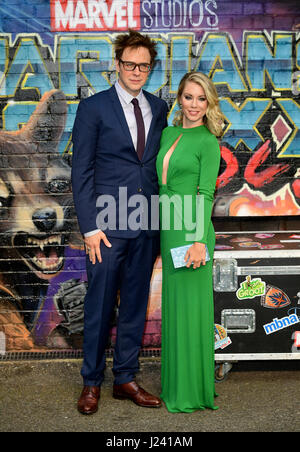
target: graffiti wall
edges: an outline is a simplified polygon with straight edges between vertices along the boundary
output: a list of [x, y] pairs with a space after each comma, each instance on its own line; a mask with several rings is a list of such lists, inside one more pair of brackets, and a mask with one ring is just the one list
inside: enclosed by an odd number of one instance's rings
[[[215, 82], [226, 119], [221, 147], [222, 158], [214, 208], [214, 217], [298, 216], [300, 212], [300, 10], [296, 0], [277, 1], [259, 0], [252, 2], [218, 0], [12, 0], [0, 3], [0, 144], [0, 331], [6, 351], [43, 351], [51, 349], [81, 349], [83, 317], [82, 305], [86, 289], [85, 256], [73, 206], [70, 183], [71, 132], [79, 100], [112, 86], [116, 79], [113, 44], [116, 34], [131, 28], [147, 33], [157, 42], [158, 60], [149, 78], [146, 89], [168, 101], [170, 125], [177, 109], [176, 92], [181, 77], [189, 70], [203, 71]], [[159, 260], [154, 271], [144, 341], [144, 347], [160, 347], [160, 297], [161, 271]], [[113, 320], [111, 340], [113, 344], [115, 331]]]

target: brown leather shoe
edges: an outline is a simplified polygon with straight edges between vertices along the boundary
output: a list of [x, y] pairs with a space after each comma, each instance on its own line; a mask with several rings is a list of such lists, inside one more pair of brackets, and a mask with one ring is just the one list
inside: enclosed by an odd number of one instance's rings
[[82, 414], [88, 415], [96, 413], [98, 410], [98, 404], [100, 396], [100, 387], [96, 386], [84, 386], [82, 393], [78, 402], [78, 411]]
[[159, 398], [148, 393], [142, 388], [134, 381], [125, 384], [117, 385], [113, 385], [113, 397], [117, 399], [130, 399], [136, 404], [143, 407], [150, 407], [159, 408], [161, 405], [161, 401]]

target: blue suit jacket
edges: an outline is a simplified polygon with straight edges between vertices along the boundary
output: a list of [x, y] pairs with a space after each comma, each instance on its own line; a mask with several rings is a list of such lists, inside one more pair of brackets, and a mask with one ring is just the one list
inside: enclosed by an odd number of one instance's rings
[[[148, 202], [148, 222], [151, 226], [150, 203], [151, 195], [158, 195], [158, 184], [156, 170], [156, 159], [159, 148], [162, 130], [167, 126], [167, 105], [165, 101], [145, 91], [144, 93], [151, 107], [153, 116], [142, 161], [138, 157], [134, 147], [124, 113], [115, 88], [108, 89], [81, 101], [78, 108], [72, 134], [73, 148], [72, 175], [72, 185], [75, 207], [81, 233], [83, 234], [98, 228], [104, 229], [103, 225], [99, 224], [99, 215], [97, 223], [97, 216], [103, 209], [107, 209], [107, 204], [96, 208], [96, 203], [99, 195], [111, 195], [115, 203], [116, 221], [111, 223], [112, 227], [103, 231], [109, 236], [123, 238], [134, 238], [140, 233], [140, 229], [132, 230], [124, 227], [124, 221], [128, 219], [131, 213], [139, 207], [139, 203], [134, 207], [128, 207], [123, 198], [119, 199], [119, 187], [124, 195], [126, 190], [128, 198], [135, 195], [144, 195]], [[159, 231], [147, 231], [150, 236]]]

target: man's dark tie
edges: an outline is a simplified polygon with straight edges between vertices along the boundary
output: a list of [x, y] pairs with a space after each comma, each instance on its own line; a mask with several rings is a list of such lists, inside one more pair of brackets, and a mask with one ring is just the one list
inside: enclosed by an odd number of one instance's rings
[[135, 97], [132, 101], [134, 108], [134, 113], [136, 118], [137, 126], [137, 149], [136, 149], [139, 159], [142, 160], [143, 155], [145, 147], [145, 128], [141, 110], [138, 101]]

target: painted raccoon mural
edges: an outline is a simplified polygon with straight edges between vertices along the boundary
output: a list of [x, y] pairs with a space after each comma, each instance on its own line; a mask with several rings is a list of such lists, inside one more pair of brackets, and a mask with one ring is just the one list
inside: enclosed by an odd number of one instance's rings
[[67, 106], [64, 94], [58, 90], [52, 90], [44, 95], [27, 124], [17, 132], [0, 132], [0, 231], [1, 235], [0, 256], [0, 330], [5, 333], [7, 350], [39, 349], [34, 343], [33, 332], [37, 316], [45, 298], [50, 280], [60, 272], [64, 265], [64, 251], [70, 234], [73, 215], [70, 179], [71, 169], [68, 160], [60, 155], [57, 150], [66, 123]]

